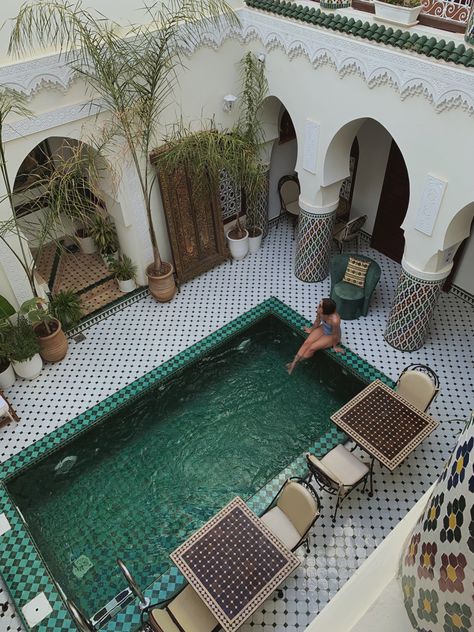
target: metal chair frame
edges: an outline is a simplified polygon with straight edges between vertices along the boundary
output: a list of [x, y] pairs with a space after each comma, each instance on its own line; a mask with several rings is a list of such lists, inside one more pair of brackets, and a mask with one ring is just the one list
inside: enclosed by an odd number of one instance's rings
[[339, 487], [334, 487], [339, 484], [319, 469], [309, 460], [308, 455], [306, 458], [309, 473], [307, 478], [308, 484], [313, 477], [320, 490], [324, 491], [333, 496], [337, 496], [336, 504], [332, 518], [332, 522], [335, 523], [338, 510], [341, 504], [343, 499], [347, 497], [356, 488], [363, 483], [363, 487], [362, 491], [365, 491], [367, 479], [370, 479], [370, 488], [369, 497], [373, 496], [373, 478], [372, 474], [373, 470], [373, 459], [371, 462], [368, 473], [352, 486], [347, 491], [342, 498], [339, 492]]
[[433, 383], [434, 388], [434, 392], [431, 398], [425, 408], [423, 412], [426, 412], [432, 403], [439, 393], [440, 387], [439, 379], [435, 371], [428, 366], [421, 364], [416, 363], [406, 366], [399, 376], [396, 385], [397, 388], [401, 379], [404, 374], [409, 371], [417, 371], [423, 373], [429, 377]]
[[277, 221], [279, 224], [282, 214], [286, 214], [291, 215], [292, 220], [293, 224], [293, 238], [295, 233], [298, 221], [298, 216], [288, 213], [281, 193], [281, 189], [284, 184], [291, 181], [296, 183], [300, 192], [300, 184], [297, 175], [284, 175], [279, 179], [277, 187], [280, 201], [280, 210]]
[[360, 245], [360, 231], [362, 227], [365, 223], [367, 219], [367, 215], [363, 215], [354, 218], [346, 222], [345, 226], [339, 232], [344, 234], [341, 239], [337, 239], [333, 235], [333, 241], [335, 241], [340, 253], [342, 254], [343, 248], [344, 243], [349, 243], [356, 239], [357, 243], [356, 250], [359, 251]]
[[272, 500], [265, 510], [260, 514], [260, 518], [274, 507], [276, 506], [278, 498], [287, 484], [291, 481], [297, 482], [310, 492], [317, 504], [318, 512], [306, 531], [296, 545], [291, 549], [293, 553], [297, 549], [304, 543], [306, 543], [306, 547], [307, 553], [310, 553], [309, 540], [309, 533], [320, 514], [321, 504], [320, 499], [315, 489], [307, 479], [299, 477], [291, 477], [286, 480]]

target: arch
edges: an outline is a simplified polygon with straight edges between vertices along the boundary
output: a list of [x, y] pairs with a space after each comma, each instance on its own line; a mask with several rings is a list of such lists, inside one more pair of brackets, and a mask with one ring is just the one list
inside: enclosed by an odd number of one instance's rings
[[451, 220], [446, 229], [443, 242], [443, 250], [446, 250], [454, 245], [459, 244], [470, 235], [471, 224], [474, 218], [474, 201], [469, 203], [459, 210]]

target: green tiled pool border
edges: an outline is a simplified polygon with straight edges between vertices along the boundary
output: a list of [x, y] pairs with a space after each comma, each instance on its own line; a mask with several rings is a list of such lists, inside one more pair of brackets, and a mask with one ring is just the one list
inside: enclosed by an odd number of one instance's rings
[[[5, 513], [12, 528], [0, 538], [0, 563], [2, 576], [21, 616], [21, 606], [43, 591], [54, 611], [33, 630], [40, 632], [57, 632], [76, 631], [75, 626], [61, 598], [60, 593], [17, 510], [11, 501], [5, 485], [9, 478], [75, 436], [102, 420], [104, 416], [126, 405], [162, 380], [185, 368], [188, 364], [205, 355], [228, 339], [267, 315], [273, 314], [298, 331], [310, 322], [274, 296], [256, 306], [99, 403], [12, 457], [1, 466], [0, 477], [0, 513]], [[367, 384], [378, 378], [390, 386], [394, 385], [393, 381], [347, 348], [344, 354], [336, 354], [331, 350], [325, 351], [337, 362]], [[251, 508], [258, 513], [263, 510], [288, 476], [300, 475], [305, 471], [304, 458], [301, 454], [297, 459], [260, 490], [248, 501]], [[171, 595], [184, 581], [178, 570], [172, 566], [168, 572], [158, 578], [144, 593], [153, 601], [158, 601]], [[132, 602], [101, 629], [110, 632], [119, 629], [123, 632], [131, 632], [139, 626], [140, 614], [136, 603]], [[345, 438], [334, 426], [310, 448], [311, 452], [322, 455]]]

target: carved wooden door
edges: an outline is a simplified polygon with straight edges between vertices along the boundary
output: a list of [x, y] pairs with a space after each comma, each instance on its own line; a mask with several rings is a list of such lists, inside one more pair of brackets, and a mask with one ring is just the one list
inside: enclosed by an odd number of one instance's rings
[[194, 195], [190, 178], [185, 168], [177, 169], [172, 175], [160, 173], [159, 178], [162, 197], [173, 255], [176, 274], [179, 282], [184, 282], [212, 268], [226, 260], [229, 256], [224, 234], [224, 227], [216, 193], [209, 190], [208, 195]]

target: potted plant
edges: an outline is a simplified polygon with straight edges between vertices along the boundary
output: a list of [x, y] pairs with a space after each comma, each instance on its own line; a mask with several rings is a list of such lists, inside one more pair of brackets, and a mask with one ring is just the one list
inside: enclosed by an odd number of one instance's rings
[[61, 322], [49, 313], [48, 305], [45, 300], [35, 297], [23, 303], [20, 309], [20, 313], [25, 315], [32, 326], [34, 332], [38, 338], [39, 344], [40, 354], [43, 360], [50, 362], [57, 362], [61, 360], [66, 356], [68, 348], [68, 341], [62, 329]]
[[39, 352], [39, 341], [28, 320], [20, 314], [16, 324], [8, 323], [4, 338], [1, 344], [1, 352], [2, 356], [6, 357], [11, 361], [16, 374], [24, 379], [33, 380], [40, 374], [43, 364]]
[[7, 356], [2, 354], [2, 342], [4, 341], [4, 337], [8, 328], [8, 319], [15, 314], [15, 310], [11, 304], [2, 296], [0, 296], [0, 388], [3, 389], [10, 388], [15, 383], [15, 374], [10, 361]]
[[104, 18], [102, 14], [83, 9], [81, 3], [69, 3], [53, 0], [46, 2], [23, 3], [12, 30], [9, 49], [13, 53], [28, 49], [37, 50], [38, 44], [48, 49], [52, 47], [65, 54], [72, 72], [87, 83], [93, 94], [93, 102], [100, 98], [107, 115], [104, 125], [104, 138], [111, 142], [122, 142], [127, 151], [131, 166], [135, 171], [147, 218], [148, 232], [153, 253], [153, 261], [146, 269], [151, 294], [159, 301], [169, 301], [174, 297], [176, 290], [172, 264], [161, 260], [153, 217], [152, 190], [156, 176], [149, 161], [150, 150], [156, 146], [161, 114], [169, 101], [179, 74], [177, 70], [184, 67], [182, 51], [192, 41], [196, 46], [211, 29], [239, 25], [239, 20], [225, 0], [207, 0], [174, 4], [156, 3], [146, 6], [147, 20], [141, 25], [133, 25], [126, 29], [123, 25]]
[[116, 260], [118, 256], [118, 248], [119, 246], [117, 234], [115, 227], [111, 219], [107, 216], [104, 217], [102, 214], [97, 212], [92, 218], [90, 228], [91, 236], [97, 246], [105, 264], [108, 266], [112, 260]]
[[52, 316], [60, 321], [63, 331], [67, 331], [77, 326], [83, 316], [82, 309], [79, 296], [71, 290], [62, 290], [53, 296], [49, 305], [49, 311]]
[[91, 232], [87, 226], [82, 226], [77, 228], [75, 232], [75, 238], [80, 249], [83, 254], [93, 254], [97, 253], [98, 249], [97, 245], [92, 237]]
[[135, 278], [137, 267], [127, 255], [122, 255], [117, 261], [113, 261], [110, 263], [109, 268], [114, 275], [117, 281], [121, 292], [126, 293], [133, 291], [136, 287]]
[[385, 21], [406, 26], [412, 26], [418, 24], [418, 17], [423, 7], [421, 0], [374, 0], [375, 12], [376, 16]]

